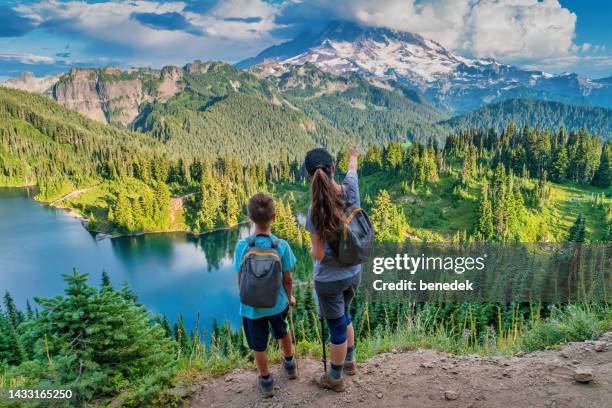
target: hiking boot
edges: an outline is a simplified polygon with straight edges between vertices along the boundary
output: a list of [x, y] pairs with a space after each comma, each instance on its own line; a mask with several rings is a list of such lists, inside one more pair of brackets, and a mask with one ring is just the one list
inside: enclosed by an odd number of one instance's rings
[[356, 371], [357, 365], [355, 360], [351, 361], [345, 361], [344, 363], [343, 372], [348, 375], [352, 375], [351, 376], [356, 374]]
[[285, 359], [283, 359], [283, 365], [289, 379], [296, 379], [297, 377], [297, 366], [295, 357], [293, 357], [289, 362]]
[[274, 384], [272, 376], [270, 374], [269, 378], [265, 379], [261, 376], [259, 376], [258, 381], [258, 385], [261, 392], [264, 397], [272, 397], [274, 393]]
[[319, 376], [317, 376], [312, 380], [316, 385], [322, 388], [332, 390], [336, 392], [343, 392], [346, 388], [346, 384], [344, 378], [335, 379], [331, 378], [328, 373], [323, 373]]

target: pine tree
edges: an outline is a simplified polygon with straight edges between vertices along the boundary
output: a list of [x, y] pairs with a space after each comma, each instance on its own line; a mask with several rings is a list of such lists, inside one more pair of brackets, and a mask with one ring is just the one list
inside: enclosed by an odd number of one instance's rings
[[568, 241], [573, 242], [581, 243], [585, 241], [585, 237], [586, 219], [582, 214], [579, 214], [576, 219], [569, 231]]
[[557, 182], [561, 182], [566, 178], [567, 172], [569, 165], [569, 160], [567, 154], [566, 148], [562, 145], [554, 151], [552, 164], [550, 174], [551, 172], [551, 180]]
[[376, 240], [380, 242], [403, 242], [405, 231], [407, 224], [405, 217], [401, 210], [397, 205], [392, 203], [389, 193], [385, 190], [381, 190], [376, 198], [372, 213], [371, 219], [373, 224], [376, 235]]
[[225, 209], [224, 220], [226, 225], [230, 226], [234, 226], [238, 223], [239, 207], [236, 197], [235, 193], [231, 189], [227, 189], [225, 192], [225, 206], [224, 204]]
[[24, 349], [20, 341], [15, 326], [0, 312], [0, 365], [17, 365], [26, 360], [27, 357]]
[[147, 405], [145, 401], [158, 393], [163, 387], [169, 385], [175, 373], [175, 343], [165, 337], [162, 327], [151, 323], [152, 319], [142, 306], [137, 305], [121, 291], [99, 291], [87, 284], [87, 275], [73, 270], [73, 274], [63, 275], [67, 285], [64, 296], [36, 299], [43, 308], [38, 318], [28, 323], [28, 337], [35, 339], [34, 357], [42, 366], [39, 370], [40, 380], [49, 386], [58, 388], [69, 383], [80, 401], [96, 399], [107, 395], [116, 388], [118, 379], [128, 382], [133, 391], [134, 405]]
[[186, 329], [184, 319], [181, 313], [178, 318], [178, 322], [175, 324], [174, 335], [175, 339], [179, 344], [181, 350], [183, 354], [190, 352], [191, 346], [189, 335]]
[[123, 191], [120, 191], [117, 197], [115, 204], [114, 217], [117, 224], [122, 227], [128, 231], [130, 231], [130, 228], [133, 224], [133, 218], [131, 205], [129, 199]]
[[113, 290], [113, 287], [109, 276], [107, 271], [105, 270], [102, 271], [101, 282], [101, 289], [104, 290]]
[[392, 142], [387, 147], [385, 160], [387, 164], [388, 168], [393, 169], [397, 168], [403, 161], [403, 156], [404, 154], [402, 146], [400, 144]]
[[8, 291], [6, 291], [4, 297], [4, 305], [6, 312], [6, 317], [9, 323], [15, 328], [16, 328], [24, 321], [24, 317], [23, 312], [17, 309], [17, 308], [12, 297]]
[[26, 316], [28, 320], [30, 320], [34, 318], [34, 313], [29, 300], [27, 300], [26, 303]]
[[485, 184], [483, 188], [482, 193], [480, 204], [478, 224], [477, 227], [477, 231], [483, 239], [487, 241], [493, 238], [495, 232], [493, 222], [493, 213], [491, 204], [489, 198], [489, 191], [488, 184]]
[[612, 186], [612, 164], [610, 161], [610, 152], [612, 149], [612, 145], [608, 145], [611, 147], [604, 146], [601, 157], [599, 166], [591, 182], [592, 185], [602, 188], [608, 188]]
[[170, 207], [171, 196], [169, 188], [165, 182], [161, 181], [161, 182], [156, 183], [154, 195], [155, 195], [155, 221], [158, 227], [162, 228], [166, 227], [169, 219]]

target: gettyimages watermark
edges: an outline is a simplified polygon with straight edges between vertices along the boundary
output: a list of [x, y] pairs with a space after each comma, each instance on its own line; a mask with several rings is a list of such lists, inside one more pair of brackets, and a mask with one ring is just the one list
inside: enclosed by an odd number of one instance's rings
[[369, 262], [364, 265], [362, 277], [362, 287], [370, 300], [442, 301], [528, 302], [612, 301], [612, 243], [545, 243], [523, 244], [481, 243], [459, 244], [437, 243], [409, 243], [404, 245], [380, 245], [375, 248]]

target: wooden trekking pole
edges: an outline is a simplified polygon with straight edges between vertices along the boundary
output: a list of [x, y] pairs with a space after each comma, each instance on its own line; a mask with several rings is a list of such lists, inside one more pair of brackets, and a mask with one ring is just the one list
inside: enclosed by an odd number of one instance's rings
[[299, 376], [299, 366], [297, 352], [297, 340], [295, 335], [295, 331], [293, 317], [293, 311], [291, 306], [289, 309], [289, 313], [290, 327], [292, 340], [293, 354], [296, 364], [296, 372]]
[[325, 334], [324, 319], [321, 315], [320, 317], [321, 329], [321, 334], [322, 354], [322, 360], [324, 367], [324, 372], [327, 373], [327, 368], [326, 347], [326, 341]]

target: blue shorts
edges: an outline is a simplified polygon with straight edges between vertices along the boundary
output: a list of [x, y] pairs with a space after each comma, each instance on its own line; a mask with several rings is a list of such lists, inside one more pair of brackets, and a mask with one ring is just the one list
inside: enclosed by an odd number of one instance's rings
[[287, 325], [286, 320], [288, 313], [288, 308], [281, 313], [274, 315], [256, 319], [242, 318], [243, 323], [243, 327], [249, 348], [255, 351], [261, 352], [266, 351], [267, 347], [269, 334], [271, 329], [273, 337], [278, 340], [284, 338], [287, 334]]

